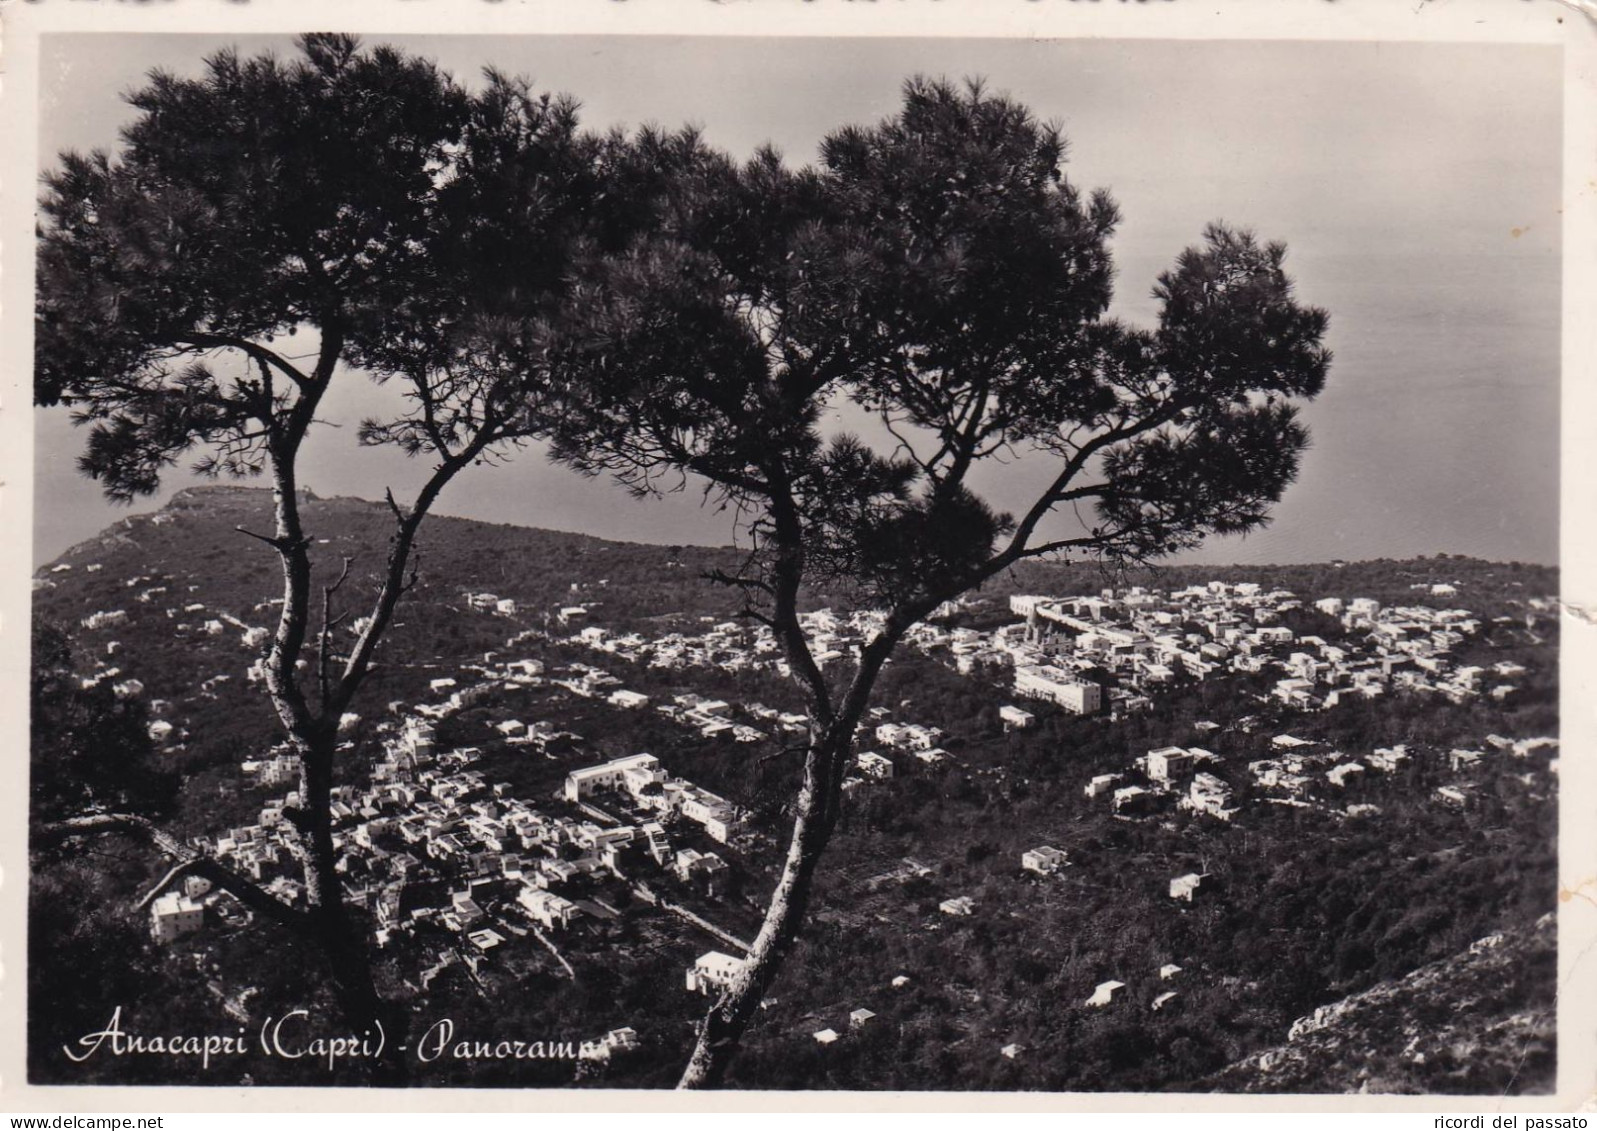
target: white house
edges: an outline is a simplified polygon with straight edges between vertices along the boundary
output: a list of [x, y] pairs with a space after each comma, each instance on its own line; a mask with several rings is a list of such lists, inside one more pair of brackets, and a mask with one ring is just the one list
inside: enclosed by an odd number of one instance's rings
[[1035, 716], [1030, 712], [1013, 705], [1004, 705], [999, 708], [999, 716], [1005, 730], [1023, 730], [1032, 728], [1036, 721]]
[[1169, 886], [1169, 896], [1174, 899], [1178, 899], [1191, 902], [1194, 895], [1202, 885], [1203, 876], [1195, 873], [1189, 873], [1171, 880]]
[[1189, 787], [1189, 794], [1183, 803], [1184, 807], [1194, 812], [1203, 813], [1228, 821], [1238, 811], [1231, 805], [1232, 791], [1228, 783], [1214, 775], [1200, 772], [1194, 778]]
[[1022, 853], [1021, 868], [1043, 875], [1053, 875], [1069, 863], [1067, 853], [1054, 847], [1045, 845]]
[[574, 903], [561, 896], [537, 887], [523, 887], [517, 898], [517, 903], [530, 918], [542, 924], [546, 929], [567, 928], [579, 913]]
[[204, 924], [204, 908], [200, 903], [181, 892], [175, 890], [158, 897], [151, 905], [151, 935], [157, 942], [168, 943], [182, 936], [200, 930]]
[[1123, 774], [1104, 774], [1093, 777], [1084, 789], [1085, 795], [1090, 798], [1099, 796], [1112, 790], [1117, 782], [1123, 779]]
[[[83, 619], [81, 623], [83, 627], [93, 630], [114, 625], [126, 624], [129, 616], [125, 610], [111, 610], [109, 611], [98, 611]], [[220, 627], [220, 622], [213, 622], [218, 624]]]
[[1365, 768], [1357, 762], [1340, 763], [1326, 772], [1325, 776], [1332, 784], [1338, 787], [1344, 787], [1350, 779], [1360, 776], [1365, 773]]
[[1147, 755], [1147, 776], [1154, 781], [1169, 784], [1187, 773], [1193, 765], [1193, 756], [1186, 750], [1180, 747], [1171, 746], [1150, 751]]
[[680, 811], [683, 817], [701, 825], [708, 836], [720, 843], [727, 843], [739, 825], [737, 810], [728, 801], [695, 787], [683, 791]]
[[1114, 790], [1112, 797], [1113, 810], [1117, 813], [1132, 813], [1146, 811], [1155, 795], [1140, 786], [1134, 785]]
[[1089, 1007], [1101, 1007], [1109, 1005], [1113, 1001], [1115, 994], [1126, 986], [1123, 982], [1111, 980], [1097, 985], [1093, 994], [1085, 1003]]
[[873, 751], [863, 751], [857, 757], [856, 762], [861, 773], [865, 776], [880, 779], [891, 779], [894, 774], [894, 763], [886, 757]]
[[686, 974], [686, 987], [689, 991], [710, 995], [725, 991], [744, 968], [746, 960], [713, 950], [700, 956]]

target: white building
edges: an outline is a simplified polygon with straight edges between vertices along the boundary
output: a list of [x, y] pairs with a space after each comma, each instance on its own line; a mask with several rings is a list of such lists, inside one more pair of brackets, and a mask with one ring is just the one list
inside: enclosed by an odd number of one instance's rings
[[573, 771], [566, 778], [564, 794], [567, 801], [576, 802], [596, 790], [624, 788], [636, 795], [647, 783], [663, 779], [658, 760], [652, 755], [644, 753], [628, 756], [595, 766]]
[[1194, 760], [1192, 754], [1183, 748], [1172, 746], [1150, 751], [1147, 756], [1147, 776], [1153, 781], [1168, 784], [1185, 775], [1192, 767]]
[[1113, 812], [1120, 813], [1133, 813], [1146, 810], [1150, 805], [1155, 795], [1140, 786], [1133, 785], [1114, 790], [1112, 797]]
[[1357, 762], [1349, 762], [1336, 765], [1325, 774], [1326, 778], [1334, 785], [1338, 787], [1344, 787], [1350, 779], [1362, 776], [1365, 772], [1365, 767]]
[[547, 929], [566, 929], [579, 913], [574, 903], [552, 892], [534, 887], [524, 887], [518, 895], [517, 902], [530, 918], [540, 923]]
[[1116, 993], [1126, 985], [1122, 982], [1111, 980], [1097, 985], [1093, 994], [1085, 1003], [1089, 1007], [1099, 1008], [1111, 1004]]
[[877, 725], [874, 734], [877, 741], [888, 746], [897, 747], [905, 743], [905, 736], [908, 728], [902, 724], [888, 722]]
[[744, 968], [746, 961], [721, 952], [712, 950], [700, 956], [686, 974], [686, 987], [689, 991], [709, 995], [721, 993], [728, 989]]
[[859, 754], [856, 759], [859, 770], [864, 776], [880, 779], [889, 779], [893, 777], [895, 767], [891, 760], [881, 754], [871, 751], [864, 751]]
[[1116, 782], [1123, 780], [1123, 774], [1114, 773], [1094, 776], [1084, 788], [1084, 795], [1090, 798], [1096, 797], [1111, 791], [1114, 787]]
[[301, 771], [301, 759], [297, 754], [285, 753], [268, 758], [256, 764], [256, 781], [259, 786], [267, 787], [298, 783]]
[[999, 711], [999, 716], [1005, 730], [1022, 730], [1029, 729], [1035, 725], [1035, 716], [1030, 712], [1012, 705], [1003, 705]]
[[1346, 615], [1349, 620], [1373, 621], [1380, 613], [1381, 607], [1378, 601], [1368, 598], [1356, 598], [1350, 602]]
[[717, 796], [696, 788], [683, 791], [679, 812], [684, 818], [700, 824], [711, 838], [721, 843], [727, 843], [739, 825], [736, 808], [729, 802]]
[[200, 930], [204, 924], [204, 908], [200, 903], [179, 891], [170, 891], [156, 899], [151, 906], [151, 935], [157, 942], [168, 943], [182, 936]]
[[1069, 863], [1067, 853], [1054, 847], [1046, 845], [1024, 852], [1021, 857], [1021, 864], [1024, 869], [1043, 875], [1053, 875]]
[[1094, 714], [1102, 708], [1102, 690], [1097, 684], [1081, 680], [1072, 673], [1052, 665], [1019, 665], [1015, 668], [1014, 691], [1018, 695], [1052, 702], [1076, 714]]
[[1182, 806], [1194, 812], [1203, 813], [1229, 821], [1238, 810], [1232, 805], [1232, 790], [1228, 783], [1213, 775], [1206, 773], [1198, 773], [1191, 783], [1188, 797], [1183, 800]]
[[114, 625], [126, 624], [128, 617], [126, 610], [112, 610], [110, 611], [97, 611], [81, 621], [83, 627], [93, 630]]

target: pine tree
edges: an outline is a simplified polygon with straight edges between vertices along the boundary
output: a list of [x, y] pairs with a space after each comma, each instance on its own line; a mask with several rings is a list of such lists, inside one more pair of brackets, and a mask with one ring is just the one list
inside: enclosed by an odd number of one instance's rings
[[[1292, 402], [1319, 394], [1331, 359], [1321, 345], [1327, 315], [1295, 302], [1281, 246], [1216, 223], [1157, 280], [1158, 326], [1141, 330], [1108, 318], [1116, 208], [1106, 192], [1084, 196], [1063, 176], [1064, 138], [1018, 103], [980, 87], [912, 79], [898, 114], [873, 127], [845, 127], [824, 140], [819, 168], [792, 171], [769, 149], [740, 166], [690, 133], [642, 138], [642, 150], [672, 153], [653, 205], [653, 235], [588, 271], [539, 358], [586, 392], [557, 428], [561, 458], [590, 474], [611, 473], [640, 495], [697, 475], [735, 512], [751, 551], [745, 570], [717, 578], [745, 595], [744, 615], [771, 628], [808, 703], [809, 727], [786, 862], [743, 974], [706, 1016], [682, 1086], [716, 1086], [795, 941], [840, 810], [856, 732], [882, 669], [909, 629], [939, 605], [1029, 558], [1050, 555], [1118, 564], [1145, 563], [1219, 535], [1258, 529], [1295, 474], [1308, 438]], [[885, 622], [846, 671], [822, 671], [798, 618], [801, 591], [823, 585], [885, 612]], [[1013, 456], [1052, 464], [1051, 479], [1020, 514], [1000, 514], [974, 488], [976, 469]], [[871, 414], [888, 442], [828, 432], [827, 414], [846, 404]]]

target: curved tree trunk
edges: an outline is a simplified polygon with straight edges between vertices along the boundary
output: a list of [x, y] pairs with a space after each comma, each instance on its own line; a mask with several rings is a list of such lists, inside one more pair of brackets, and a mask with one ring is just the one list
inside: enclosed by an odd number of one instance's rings
[[817, 869], [836, 820], [841, 776], [833, 771], [845, 760], [852, 743], [852, 723], [844, 730], [835, 726], [817, 743], [812, 743], [805, 762], [803, 783], [797, 798], [794, 827], [781, 877], [768, 906], [765, 919], [740, 976], [704, 1018], [694, 1050], [678, 1085], [679, 1089], [718, 1088], [744, 1033], [791, 950], [805, 918]]
[[910, 602], [894, 610], [882, 632], [863, 649], [858, 666], [840, 703], [836, 705], [798, 624], [796, 599], [802, 571], [802, 551], [790, 513], [782, 507], [778, 525], [786, 537], [777, 571], [775, 626], [797, 679], [809, 689], [811, 733], [787, 856], [760, 930], [740, 976], [705, 1016], [679, 1089], [718, 1088], [746, 1030], [793, 947], [806, 916], [816, 873], [841, 809], [843, 781], [858, 726], [882, 669], [906, 631], [932, 605]]

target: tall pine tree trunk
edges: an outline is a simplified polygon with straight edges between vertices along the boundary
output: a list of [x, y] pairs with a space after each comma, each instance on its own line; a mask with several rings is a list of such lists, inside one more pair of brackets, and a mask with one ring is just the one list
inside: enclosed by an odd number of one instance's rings
[[749, 957], [737, 979], [706, 1015], [688, 1064], [677, 1086], [682, 1089], [718, 1088], [745, 1033], [791, 950], [803, 925], [813, 891], [815, 876], [841, 810], [843, 777], [853, 750], [857, 729], [882, 668], [907, 629], [925, 610], [912, 605], [895, 610], [882, 632], [861, 651], [860, 663], [837, 710], [797, 625], [794, 583], [782, 608], [790, 660], [811, 692], [811, 739], [806, 755], [789, 847], [781, 875]]
[[331, 807], [332, 774], [337, 744], [337, 718], [310, 709], [295, 669], [302, 655], [308, 629], [311, 571], [308, 540], [301, 525], [292, 450], [274, 452], [273, 470], [276, 529], [272, 541], [281, 561], [285, 598], [265, 672], [269, 696], [301, 759], [299, 808], [286, 815], [295, 829], [312, 926], [311, 937], [321, 950], [344, 1021], [362, 1040], [381, 1037], [383, 1053], [373, 1069], [376, 1082], [395, 1086], [406, 1082], [406, 1064], [400, 1046], [406, 1043], [404, 1012], [380, 998], [373, 978], [369, 942], [348, 914], [337, 869], [338, 854], [333, 841]]
[[803, 781], [796, 802], [793, 830], [781, 877], [768, 905], [765, 919], [738, 979], [709, 1012], [700, 1027], [697, 1043], [678, 1086], [683, 1089], [718, 1088], [745, 1032], [794, 945], [805, 918], [817, 870], [835, 822], [841, 794], [841, 774], [834, 772], [852, 748], [852, 724], [845, 728], [835, 726], [810, 747], [805, 760]]
[[407, 1044], [408, 1019], [403, 1009], [379, 996], [373, 976], [370, 942], [346, 906], [337, 867], [338, 855], [333, 839], [331, 813], [332, 761], [336, 745], [336, 734], [320, 734], [310, 748], [302, 748], [301, 808], [296, 820], [303, 857], [306, 892], [313, 923], [313, 934], [326, 962], [334, 997], [353, 1035], [376, 1046], [381, 1039], [382, 1055], [373, 1067], [376, 1083], [399, 1087], [407, 1082], [408, 1069], [400, 1046]]

